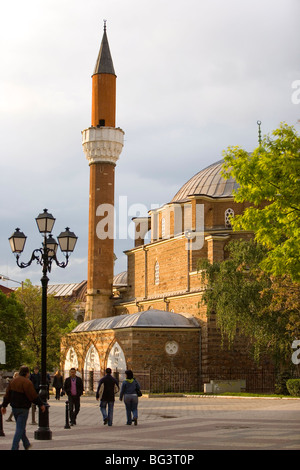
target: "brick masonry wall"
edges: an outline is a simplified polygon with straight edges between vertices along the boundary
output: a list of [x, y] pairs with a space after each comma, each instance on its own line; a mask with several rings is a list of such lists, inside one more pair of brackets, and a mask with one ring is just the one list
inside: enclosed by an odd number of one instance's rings
[[[137, 370], [143, 370], [151, 367], [153, 371], [173, 367], [179, 369], [193, 371], [196, 373], [199, 369], [199, 330], [175, 329], [161, 328], [129, 328], [118, 330], [103, 330], [92, 332], [85, 332], [69, 334], [63, 339], [61, 348], [62, 358], [66, 357], [67, 352], [70, 347], [73, 347], [78, 359], [78, 369], [83, 371], [86, 354], [93, 343], [98, 353], [100, 361], [101, 373], [103, 375], [106, 367], [109, 353], [116, 340], [124, 352], [127, 369]], [[168, 341], [175, 341], [178, 345], [178, 350], [175, 354], [171, 355], [166, 352], [165, 346]], [[62, 360], [62, 369], [64, 369], [64, 360]]]

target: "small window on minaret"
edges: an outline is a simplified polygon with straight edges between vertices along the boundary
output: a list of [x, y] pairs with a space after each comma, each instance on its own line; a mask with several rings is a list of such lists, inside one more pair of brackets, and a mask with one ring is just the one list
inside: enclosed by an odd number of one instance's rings
[[105, 125], [105, 119], [101, 119], [100, 118], [99, 123], [97, 127], [104, 127]]

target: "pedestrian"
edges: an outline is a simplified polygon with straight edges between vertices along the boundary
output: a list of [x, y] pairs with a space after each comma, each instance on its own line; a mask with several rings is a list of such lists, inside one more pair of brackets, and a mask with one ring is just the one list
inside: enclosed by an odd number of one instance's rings
[[[8, 422], [12, 422], [13, 421], [12, 419], [13, 415], [13, 411], [11, 411], [10, 415], [6, 421]], [[17, 377], [18, 376], [18, 372], [16, 372], [18, 371], [14, 372], [13, 377], [13, 379]]]
[[[30, 379], [32, 382], [35, 390], [38, 395], [39, 393], [41, 380], [41, 376], [39, 372], [39, 367], [36, 366], [33, 371], [34, 372], [30, 374]], [[33, 425], [37, 425], [37, 423], [35, 419], [36, 407], [35, 403], [34, 405], [33, 403], [31, 407], [32, 411], [32, 420], [31, 424]]]
[[115, 398], [115, 394], [119, 391], [119, 387], [118, 382], [111, 374], [112, 372], [110, 368], [106, 368], [106, 375], [99, 381], [97, 390], [96, 395], [96, 399], [99, 400], [100, 398], [100, 410], [102, 414], [103, 420], [104, 425], [108, 424], [108, 426], [112, 426], [113, 418], [113, 413]]
[[76, 369], [71, 367], [70, 372], [70, 376], [65, 380], [63, 388], [68, 397], [69, 404], [70, 420], [70, 425], [76, 425], [76, 419], [80, 409], [80, 398], [84, 391], [82, 379], [76, 375]]
[[60, 397], [63, 386], [63, 378], [59, 370], [55, 373], [53, 381], [53, 387], [54, 387], [56, 392], [55, 394], [55, 398], [56, 400], [60, 400]]
[[126, 425], [131, 425], [133, 420], [135, 426], [137, 425], [138, 415], [138, 396], [142, 396], [142, 391], [141, 393], [139, 382], [133, 377], [133, 373], [130, 369], [125, 371], [126, 378], [123, 382], [121, 388], [119, 400], [122, 401], [124, 395], [124, 402], [126, 410], [127, 421]]
[[30, 407], [32, 402], [39, 406], [43, 413], [45, 410], [45, 406], [39, 396], [36, 392], [32, 383], [29, 379], [30, 373], [28, 366], [22, 366], [19, 371], [19, 375], [10, 382], [6, 390], [1, 407], [2, 414], [5, 414], [7, 405], [11, 405], [16, 423], [16, 429], [12, 444], [11, 450], [18, 450], [20, 440], [22, 440], [25, 450], [29, 449], [31, 445], [26, 435], [26, 425]]

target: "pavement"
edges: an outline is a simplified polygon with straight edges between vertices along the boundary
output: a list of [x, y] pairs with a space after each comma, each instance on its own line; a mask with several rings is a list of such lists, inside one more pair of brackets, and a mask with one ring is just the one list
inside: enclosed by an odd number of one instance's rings
[[[33, 435], [38, 426], [31, 425], [31, 412], [27, 424], [27, 435], [32, 445], [31, 450], [102, 450], [103, 462], [112, 464], [127, 463], [135, 468], [134, 461], [116, 461], [122, 458], [125, 450], [127, 456], [146, 455], [144, 462], [153, 454], [151, 463], [167, 464], [190, 463], [182, 461], [178, 462], [173, 459], [184, 459], [189, 454], [192, 459], [199, 458], [198, 451], [209, 450], [300, 450], [300, 399], [216, 397], [161, 397], [153, 398], [146, 396], [140, 397], [138, 409], [139, 414], [138, 425], [126, 426], [125, 404], [117, 399], [115, 403], [113, 423], [112, 427], [104, 426], [99, 407], [99, 402], [93, 397], [81, 397], [81, 407], [76, 426], [65, 430], [65, 398], [58, 401], [51, 395], [49, 402], [50, 408], [49, 417], [52, 439], [44, 441], [35, 440]], [[15, 422], [5, 422], [9, 415], [10, 406], [3, 418], [3, 429], [5, 436], [0, 436], [0, 450], [10, 450], [15, 428]], [[170, 461], [166, 463], [163, 456], [161, 462], [155, 461], [154, 455], [165, 455], [167, 450]], [[22, 442], [19, 450], [23, 450]]]

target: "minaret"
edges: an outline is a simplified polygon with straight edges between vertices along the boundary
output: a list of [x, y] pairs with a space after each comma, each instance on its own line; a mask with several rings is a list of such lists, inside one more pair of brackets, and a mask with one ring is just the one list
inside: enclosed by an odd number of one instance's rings
[[124, 132], [119, 128], [115, 128], [116, 98], [116, 77], [106, 33], [106, 22], [104, 22], [104, 31], [100, 49], [92, 79], [92, 106], [91, 127], [82, 131], [82, 140], [83, 150], [90, 166], [89, 218], [88, 259], [87, 297], [85, 316], [85, 321], [93, 319], [112, 316], [112, 291], [114, 263], [114, 174], [115, 166], [123, 147]]

